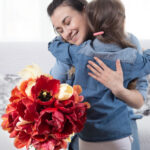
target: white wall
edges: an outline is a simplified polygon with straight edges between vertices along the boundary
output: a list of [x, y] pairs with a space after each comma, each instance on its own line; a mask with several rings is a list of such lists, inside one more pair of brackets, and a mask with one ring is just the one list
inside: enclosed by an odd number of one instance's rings
[[[0, 0], [0, 41], [43, 41], [47, 42], [52, 39], [55, 35], [55, 34], [46, 10], [48, 5], [52, 0]], [[140, 39], [150, 39], [149, 26], [150, 28], [150, 21], [149, 17], [150, 11], [150, 0], [122, 0], [125, 6], [126, 10], [126, 30], [134, 34]], [[92, 0], [87, 0], [90, 1]]]
[[[55, 61], [55, 59], [48, 50], [48, 43], [44, 42], [0, 42], [0, 74], [15, 74], [17, 73], [27, 65], [31, 65], [33, 63], [37, 64], [40, 66], [44, 73], [49, 73], [50, 68], [54, 65]], [[150, 48], [150, 40], [141, 40], [141, 44], [143, 49], [147, 49]]]
[[8, 42], [2, 42], [4, 43], [0, 43], [0, 73], [3, 74], [15, 74], [22, 70], [26, 65], [30, 65], [34, 63], [39, 65], [43, 71], [45, 73], [49, 73], [50, 68], [52, 67], [55, 62], [55, 60], [48, 50], [48, 44], [43, 42], [12, 42], [6, 43]]

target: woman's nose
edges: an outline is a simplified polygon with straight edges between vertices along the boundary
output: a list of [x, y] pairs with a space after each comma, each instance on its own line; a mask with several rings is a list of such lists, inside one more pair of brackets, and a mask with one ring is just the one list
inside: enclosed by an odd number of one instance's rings
[[64, 30], [64, 34], [63, 38], [66, 40], [69, 40], [71, 37], [71, 31], [72, 33], [71, 29], [68, 29], [68, 28]]

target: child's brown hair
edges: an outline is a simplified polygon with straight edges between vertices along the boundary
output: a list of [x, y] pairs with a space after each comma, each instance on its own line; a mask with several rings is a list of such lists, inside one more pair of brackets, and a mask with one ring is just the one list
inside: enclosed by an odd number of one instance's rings
[[[95, 33], [96, 32], [104, 31], [104, 34], [97, 36], [97, 38], [101, 41], [105, 43], [113, 43], [118, 45], [122, 48], [130, 47], [135, 48], [136, 48], [136, 46], [130, 43], [126, 36], [124, 27], [125, 21], [125, 9], [121, 1], [119, 0], [93, 0], [93, 1], [89, 3], [86, 7], [86, 11], [88, 23], [91, 30], [91, 32]], [[136, 78], [135, 80], [131, 81], [128, 86], [127, 88], [130, 89], [135, 89], [137, 80]]]
[[97, 38], [101, 41], [105, 43], [113, 43], [118, 45], [122, 48], [130, 47], [134, 47], [135, 49], [135, 46], [131, 44], [127, 38], [124, 30], [125, 16], [125, 9], [123, 5], [120, 0], [93, 0], [93, 1], [89, 3], [86, 7], [86, 10], [87, 18], [90, 28], [93, 33], [101, 31], [104, 31], [104, 34], [100, 36], [97, 36]]

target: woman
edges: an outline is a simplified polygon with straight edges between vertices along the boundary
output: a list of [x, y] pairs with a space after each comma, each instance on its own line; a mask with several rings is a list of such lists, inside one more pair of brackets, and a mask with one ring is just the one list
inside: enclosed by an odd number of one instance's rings
[[[71, 0], [58, 0], [53, 2], [53, 7], [49, 7], [48, 10], [49, 14], [51, 17], [52, 22], [57, 32], [62, 36], [64, 40], [72, 44], [80, 45], [82, 42], [90, 37], [90, 33], [86, 32], [88, 31], [86, 18], [84, 12], [84, 6], [86, 5], [86, 1], [81, 1], [75, 0], [77, 1]], [[116, 71], [116, 72], [108, 68], [103, 74], [100, 78], [99, 74], [95, 71], [99, 69], [95, 64], [91, 62], [91, 64], [94, 68], [98, 68], [95, 70], [96, 69], [92, 70], [94, 69], [90, 67], [88, 68], [95, 73], [93, 74], [88, 74], [90, 75], [94, 78], [99, 81], [107, 87], [112, 90], [113, 94], [121, 99], [125, 102], [130, 106], [137, 108], [141, 107], [143, 103], [143, 98], [145, 94], [147, 83], [145, 79], [138, 80], [139, 90], [140, 91], [134, 90], [130, 90], [123, 88], [119, 89], [121, 88], [119, 87], [123, 87], [122, 84], [123, 79], [121, 71]], [[57, 67], [61, 68], [69, 68], [70, 67], [65, 65], [60, 62], [57, 62], [60, 64], [58, 64], [52, 69], [51, 73], [55, 78], [62, 79], [58, 77], [59, 73], [57, 71]], [[138, 44], [136, 38], [132, 36], [132, 39], [130, 39], [133, 44]], [[137, 116], [133, 116], [133, 112], [131, 110], [130, 117], [131, 115], [131, 120], [137, 118]], [[131, 121], [131, 126], [135, 125], [135, 121]], [[114, 85], [112, 84], [115, 84], [115, 91], [113, 90]], [[103, 78], [107, 78], [107, 80], [103, 80]], [[117, 76], [121, 78], [118, 80]], [[138, 150], [137, 146], [135, 149]], [[134, 141], [136, 141], [135, 138]], [[65, 73], [64, 69], [63, 70]], [[110, 82], [107, 81], [112, 81]]]

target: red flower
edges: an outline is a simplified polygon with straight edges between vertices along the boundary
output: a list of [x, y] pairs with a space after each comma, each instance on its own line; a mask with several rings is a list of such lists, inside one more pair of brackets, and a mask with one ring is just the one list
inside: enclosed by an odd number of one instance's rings
[[89, 105], [88, 103], [81, 103], [83, 100], [83, 96], [79, 96], [82, 91], [81, 87], [77, 85], [78, 86], [71, 87], [71, 92], [70, 96], [62, 100], [58, 100], [58, 96], [60, 91], [64, 94], [60, 89], [60, 81], [48, 76], [42, 75], [36, 79], [30, 79], [23, 81], [19, 87], [15, 87], [11, 92], [10, 103], [7, 107], [6, 112], [2, 117], [3, 120], [2, 124], [2, 128], [10, 133], [10, 137], [15, 139], [14, 144], [16, 148], [23, 148], [25, 145], [28, 150], [28, 146], [32, 145], [38, 150], [58, 150], [62, 148], [66, 148], [67, 144], [66, 139], [74, 132], [80, 132], [82, 129], [86, 120], [86, 112]]
[[32, 82], [34, 82], [36, 80], [31, 78], [22, 82], [19, 88], [20, 88], [21, 93], [25, 96], [27, 96], [26, 92], [25, 92], [27, 88], [29, 83]]
[[59, 150], [63, 148], [64, 149], [68, 148], [67, 147], [67, 142], [63, 140], [58, 140], [51, 137], [49, 137], [46, 141], [42, 142], [40, 142], [40, 143], [35, 141], [32, 143], [33, 145], [36, 149], [37, 150]]
[[66, 115], [66, 116], [72, 124], [74, 128], [74, 132], [79, 132], [83, 129], [86, 119], [86, 112], [88, 107], [87, 106], [85, 103], [78, 103], [80, 104], [76, 104], [75, 111], [74, 109], [73, 113]]
[[67, 125], [69, 130], [69, 126], [72, 129], [70, 134], [73, 132], [79, 132], [83, 129], [85, 121], [86, 121], [86, 112], [89, 107], [90, 107], [88, 103], [80, 103], [83, 99], [83, 97], [78, 95], [76, 91], [75, 91], [72, 97], [68, 100], [64, 101], [60, 101], [56, 100], [54, 104], [54, 105], [59, 111], [63, 113], [66, 119], [69, 120], [70, 125]]
[[51, 100], [54, 95], [58, 93], [60, 85], [60, 81], [55, 79], [52, 79], [48, 77], [41, 75], [36, 81], [36, 82], [35, 86], [32, 87], [31, 92], [33, 97], [36, 101], [42, 105], [49, 105], [51, 104]]
[[23, 148], [25, 146], [28, 148], [31, 143], [32, 137], [33, 134], [36, 128], [35, 129], [35, 124], [32, 122], [28, 122], [24, 120], [20, 120], [16, 125], [15, 127], [15, 131], [14, 129], [13, 131], [10, 135], [11, 138], [15, 138], [14, 144], [16, 148]]
[[45, 110], [41, 111], [40, 115], [38, 123], [37, 121], [37, 126], [38, 132], [40, 135], [44, 134], [42, 135], [48, 134], [52, 134], [57, 132], [61, 132], [63, 130], [65, 119], [64, 120], [64, 115], [60, 112], [56, 109], [58, 108], [46, 108], [48, 109], [43, 109]]
[[18, 102], [17, 106], [17, 110], [19, 114], [20, 117], [21, 115], [21, 118], [27, 121], [33, 121], [37, 120], [39, 115], [37, 111], [36, 110], [36, 103], [32, 100], [28, 98], [23, 98], [22, 100]]
[[20, 131], [17, 135], [14, 142], [15, 147], [19, 149], [25, 147], [23, 146], [28, 146], [30, 142], [31, 138], [31, 134], [29, 134], [23, 131]]
[[65, 139], [69, 137], [69, 135], [70, 135], [74, 132], [73, 128], [74, 130], [73, 124], [69, 121], [70, 120], [66, 118], [66, 119], [63, 130], [61, 131], [63, 132], [57, 132], [52, 135], [55, 137], [55, 138], [60, 140]]
[[3, 121], [1, 125], [3, 129], [8, 131], [10, 133], [13, 131], [16, 125], [19, 120], [19, 116], [17, 112], [15, 111], [13, 111], [7, 114], [4, 114], [2, 117]]
[[22, 82], [19, 88], [19, 90], [17, 86], [11, 91], [11, 95], [10, 99], [9, 99], [11, 103], [13, 102], [17, 102], [21, 100], [22, 98], [27, 97], [27, 95], [25, 91], [27, 87], [29, 82], [34, 81], [34, 79], [29, 79], [27, 80]]
[[58, 110], [64, 113], [68, 113], [68, 114], [72, 113], [75, 108], [75, 102], [71, 99], [69, 100], [62, 101], [56, 100], [54, 104], [54, 105], [57, 109], [58, 107]]
[[16, 102], [20, 101], [21, 98], [25, 96], [23, 94], [16, 86], [11, 92], [11, 96], [9, 100], [12, 104], [12, 102]]

